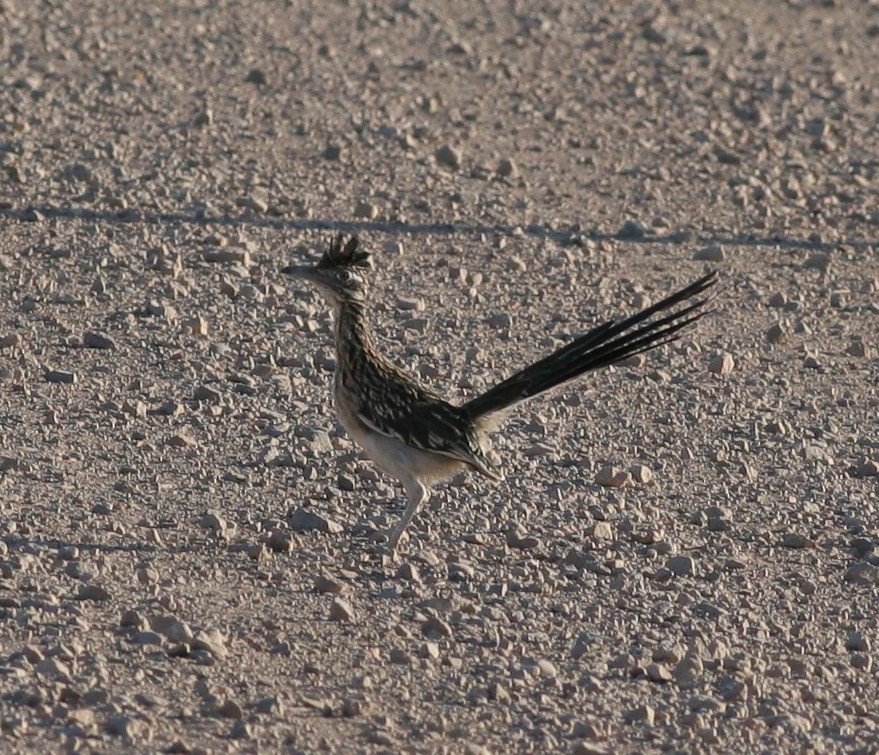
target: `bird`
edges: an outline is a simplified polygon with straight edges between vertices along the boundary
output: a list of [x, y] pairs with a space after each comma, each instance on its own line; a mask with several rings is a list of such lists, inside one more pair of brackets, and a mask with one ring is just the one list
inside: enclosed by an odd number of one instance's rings
[[606, 320], [558, 350], [507, 377], [483, 393], [461, 403], [452, 403], [397, 365], [379, 349], [367, 316], [372, 300], [371, 275], [372, 257], [355, 234], [346, 241], [341, 233], [333, 237], [316, 264], [285, 266], [280, 272], [315, 286], [334, 311], [335, 364], [333, 393], [336, 413], [346, 431], [380, 469], [401, 483], [408, 499], [399, 522], [386, 534], [389, 550], [396, 555], [402, 534], [434, 486], [455, 476], [461, 470], [475, 471], [493, 480], [503, 479], [491, 449], [491, 435], [500, 430], [504, 420], [520, 404], [573, 381], [584, 374], [678, 340], [683, 330], [705, 316], [711, 295], [706, 293], [718, 281], [717, 271], [711, 271], [680, 290], [628, 317]]

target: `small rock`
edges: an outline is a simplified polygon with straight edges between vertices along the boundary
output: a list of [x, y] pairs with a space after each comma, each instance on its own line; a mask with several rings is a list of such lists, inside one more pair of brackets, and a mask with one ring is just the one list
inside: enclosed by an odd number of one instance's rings
[[223, 717], [241, 721], [244, 717], [244, 713], [242, 707], [235, 700], [227, 699], [219, 706], [216, 709], [217, 714]]
[[98, 332], [91, 331], [85, 333], [83, 336], [83, 344], [89, 348], [111, 350], [116, 348], [116, 343], [108, 335]]
[[232, 263], [247, 266], [251, 266], [251, 259], [248, 250], [235, 247], [210, 247], [203, 252], [203, 258], [206, 262], [213, 263]]
[[504, 158], [499, 162], [497, 169], [497, 174], [502, 177], [507, 178], [515, 178], [519, 176], [519, 171], [517, 166], [511, 158]]
[[69, 668], [59, 659], [51, 656], [40, 661], [34, 666], [34, 670], [38, 673], [47, 676], [62, 678], [69, 678], [70, 674]]
[[646, 703], [626, 712], [625, 719], [631, 723], [643, 723], [649, 726], [653, 726], [655, 719], [655, 709]]
[[288, 523], [289, 528], [296, 532], [317, 531], [332, 534], [339, 534], [343, 529], [342, 525], [334, 521], [313, 512], [301, 506], [289, 516]]
[[293, 545], [293, 541], [289, 532], [283, 529], [275, 528], [271, 532], [267, 541], [268, 546], [274, 553], [287, 553], [291, 552]]
[[240, 196], [236, 200], [236, 205], [246, 210], [250, 210], [256, 213], [262, 214], [267, 212], [269, 208], [269, 204], [266, 198], [260, 194]]
[[79, 600], [102, 601], [108, 601], [112, 599], [112, 595], [107, 589], [95, 584], [87, 584], [80, 587], [76, 597]]
[[627, 220], [618, 231], [616, 235], [618, 239], [639, 239], [646, 236], [646, 229], [640, 222], [633, 220]]
[[719, 245], [710, 245], [698, 250], [694, 253], [693, 260], [698, 261], [702, 261], [721, 262], [725, 260], [725, 252], [723, 247]]
[[769, 298], [768, 303], [770, 307], [778, 308], [782, 308], [788, 305], [788, 300], [786, 294], [782, 292], [776, 292]]
[[212, 110], [209, 106], [205, 106], [196, 113], [192, 123], [199, 128], [211, 125], [214, 119]]
[[396, 578], [417, 583], [421, 582], [421, 576], [417, 567], [417, 566], [407, 561], [400, 565], [396, 573]]
[[700, 659], [695, 656], [685, 656], [675, 667], [673, 674], [676, 683], [681, 687], [686, 689], [696, 686], [700, 681], [704, 671], [704, 667]]
[[45, 373], [45, 380], [50, 383], [73, 384], [77, 382], [77, 377], [75, 373], [63, 370], [51, 370]]
[[732, 355], [726, 353], [715, 356], [708, 364], [708, 371], [714, 374], [723, 375], [728, 375], [734, 370], [734, 361]]
[[165, 441], [166, 445], [176, 448], [185, 448], [194, 446], [196, 443], [195, 439], [185, 429], [179, 432], [167, 437]]
[[314, 577], [314, 584], [315, 588], [319, 593], [326, 594], [339, 594], [346, 590], [346, 584], [340, 580], [323, 574], [319, 574]]
[[260, 86], [267, 84], [267, 77], [265, 72], [261, 69], [257, 68], [253, 68], [248, 73], [245, 79], [245, 83], [251, 83]]
[[784, 327], [779, 322], [771, 326], [766, 330], [765, 335], [767, 341], [772, 344], [783, 344], [787, 339], [787, 333]]
[[361, 697], [348, 696], [343, 699], [341, 710], [342, 716], [349, 718], [358, 717], [363, 715], [369, 710], [369, 704], [367, 700]]
[[870, 643], [867, 638], [863, 636], [860, 632], [854, 632], [847, 638], [845, 645], [847, 651], [854, 652], [870, 652]]
[[676, 576], [690, 576], [694, 574], [695, 570], [695, 564], [693, 558], [689, 556], [675, 556], [668, 559], [667, 566]]
[[422, 634], [430, 638], [439, 639], [451, 637], [453, 633], [451, 626], [446, 622], [436, 617], [430, 617], [424, 621], [421, 627]]
[[819, 252], [809, 256], [804, 263], [804, 267], [807, 269], [817, 269], [826, 272], [830, 263], [830, 257], [827, 253]]
[[112, 736], [116, 736], [124, 738], [133, 738], [136, 734], [137, 725], [135, 720], [128, 716], [124, 715], [116, 715], [107, 720], [104, 727], [106, 732]]
[[805, 548], [811, 544], [811, 541], [806, 537], [798, 533], [791, 532], [785, 534], [782, 539], [782, 546], [791, 549], [800, 549]]
[[864, 585], [871, 585], [879, 582], [879, 568], [869, 563], [863, 562], [851, 565], [846, 571], [843, 578], [847, 582]]
[[224, 635], [218, 630], [215, 629], [211, 630], [198, 630], [192, 640], [192, 646], [194, 650], [200, 650], [205, 651], [219, 659], [225, 658], [227, 653]]
[[859, 464], [857, 468], [859, 476], [864, 477], [870, 477], [879, 475], [879, 460], [871, 459], [863, 459]]
[[379, 207], [373, 203], [366, 201], [361, 201], [356, 204], [354, 211], [354, 216], [358, 218], [371, 219], [376, 219], [379, 215]]
[[204, 529], [209, 529], [215, 531], [225, 531], [228, 527], [227, 522], [219, 515], [214, 512], [207, 512], [199, 519], [199, 526]]
[[671, 681], [673, 677], [670, 670], [664, 665], [656, 663], [650, 663], [646, 669], [646, 675], [651, 681], [659, 683], [666, 683]]
[[355, 617], [355, 613], [353, 607], [346, 601], [340, 598], [335, 598], [330, 607], [329, 616], [330, 620], [335, 621], [352, 621]]
[[813, 461], [822, 463], [833, 464], [833, 457], [826, 448], [818, 445], [808, 445], [803, 450], [803, 457], [808, 461]]
[[193, 399], [197, 401], [205, 401], [216, 402], [221, 399], [222, 395], [216, 388], [206, 385], [201, 385], [196, 387], [193, 393]]
[[600, 485], [606, 487], [619, 488], [624, 486], [629, 480], [629, 473], [611, 465], [607, 465], [598, 472], [595, 478], [595, 482]]
[[614, 537], [613, 528], [610, 522], [604, 521], [599, 521], [594, 524], [591, 530], [592, 537], [601, 540], [613, 540]]
[[872, 351], [862, 340], [858, 339], [852, 341], [846, 349], [846, 353], [850, 356], [861, 358], [867, 357], [872, 355]]
[[434, 156], [437, 163], [457, 170], [462, 165], [462, 154], [460, 150], [448, 144], [439, 147], [435, 152]]
[[629, 473], [631, 477], [636, 483], [643, 484], [647, 484], [651, 482], [653, 478], [653, 473], [651, 469], [645, 465], [641, 464], [637, 464], [629, 467]]

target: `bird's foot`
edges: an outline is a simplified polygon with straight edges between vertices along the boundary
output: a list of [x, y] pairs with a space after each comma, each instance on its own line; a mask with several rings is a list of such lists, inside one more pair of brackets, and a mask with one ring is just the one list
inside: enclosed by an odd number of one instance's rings
[[396, 527], [385, 529], [377, 530], [369, 537], [373, 552], [383, 556], [387, 556], [394, 560], [398, 558], [401, 544], [405, 544], [408, 540], [408, 535], [403, 531], [399, 531]]

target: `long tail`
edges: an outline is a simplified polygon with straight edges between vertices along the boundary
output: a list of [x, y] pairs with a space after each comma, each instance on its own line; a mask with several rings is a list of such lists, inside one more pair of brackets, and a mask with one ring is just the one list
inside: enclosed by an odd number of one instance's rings
[[688, 286], [638, 313], [618, 322], [611, 320], [595, 328], [554, 353], [516, 373], [462, 407], [474, 421], [547, 391], [586, 372], [614, 364], [629, 357], [677, 340], [681, 329], [701, 318], [706, 311], [699, 311], [711, 297], [700, 298], [675, 311], [653, 320], [657, 314], [698, 296], [717, 282], [717, 272], [711, 272]]

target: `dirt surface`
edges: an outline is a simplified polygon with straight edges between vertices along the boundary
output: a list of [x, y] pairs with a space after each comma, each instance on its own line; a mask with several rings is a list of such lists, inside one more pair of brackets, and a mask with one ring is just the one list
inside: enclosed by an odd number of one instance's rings
[[[875, 2], [695, 3], [465, 2], [64, 2], [0, 0], [0, 748], [5, 752], [875, 752], [879, 746], [879, 636], [879, 338], [879, 7]], [[395, 523], [403, 498], [348, 439], [332, 413], [332, 321], [318, 295], [281, 277], [280, 267], [312, 258], [335, 230], [357, 231], [376, 259], [373, 323], [397, 362], [460, 401], [609, 316], [630, 312], [714, 268], [724, 277], [714, 312], [676, 344], [524, 407], [497, 438], [506, 481], [465, 476], [439, 489], [413, 522], [400, 564], [384, 561], [369, 547], [369, 533]]]

